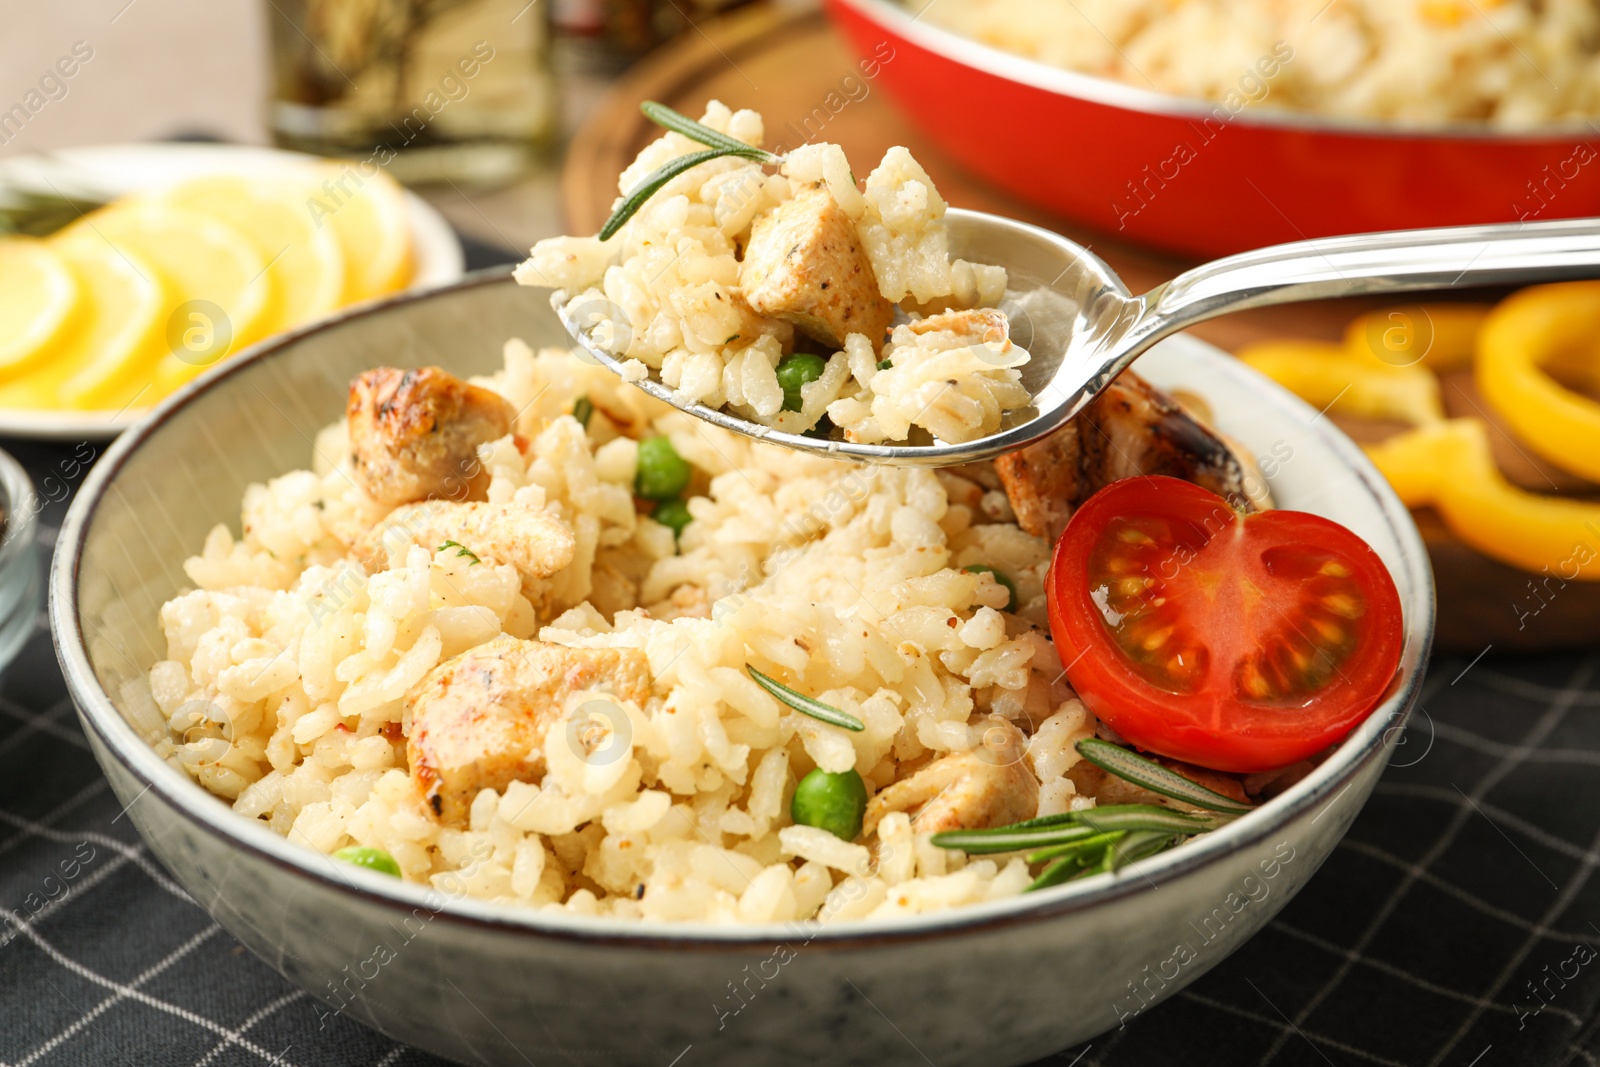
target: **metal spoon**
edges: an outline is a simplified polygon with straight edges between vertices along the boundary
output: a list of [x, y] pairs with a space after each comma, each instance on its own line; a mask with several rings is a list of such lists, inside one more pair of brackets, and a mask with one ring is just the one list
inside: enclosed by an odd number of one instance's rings
[[[894, 465], [940, 467], [988, 459], [1031, 443], [1064, 425], [1140, 355], [1159, 340], [1201, 321], [1243, 309], [1335, 297], [1587, 277], [1600, 274], [1600, 219], [1489, 225], [1346, 236], [1285, 244], [1240, 254], [1196, 267], [1141, 296], [1132, 296], [1120, 278], [1093, 253], [1051, 231], [987, 213], [951, 209], [946, 216], [952, 257], [1006, 266], [1009, 288], [1002, 308], [1011, 318], [1013, 339], [1032, 354], [1021, 373], [1034, 405], [1008, 413], [998, 433], [965, 443], [861, 444], [783, 433], [706, 406], [680, 402], [671, 388], [652, 377], [636, 383], [655, 397], [725, 429], [809, 453]], [[598, 315], [557, 293], [555, 306], [572, 337], [598, 362], [619, 373], [621, 361], [593, 337]]]

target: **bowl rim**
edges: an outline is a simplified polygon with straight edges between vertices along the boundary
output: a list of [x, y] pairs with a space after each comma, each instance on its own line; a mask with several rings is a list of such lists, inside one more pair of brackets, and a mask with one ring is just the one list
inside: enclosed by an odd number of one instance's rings
[[[1213, 118], [1221, 103], [1139, 87], [1113, 79], [1061, 68], [989, 45], [937, 25], [923, 22], [894, 0], [826, 0], [831, 12], [846, 7], [885, 30], [924, 50], [987, 75], [1070, 98], [1166, 118], [1197, 120]], [[1521, 128], [1500, 128], [1484, 123], [1454, 121], [1408, 125], [1381, 119], [1328, 115], [1274, 108], [1244, 109], [1228, 115], [1227, 124], [1272, 129], [1402, 141], [1475, 141], [1537, 145], [1561, 144], [1594, 139], [1596, 129], [1593, 123], [1580, 117]]]
[[[397, 306], [451, 298], [454, 293], [513, 282], [508, 267], [470, 273], [458, 283], [363, 305], [261, 343], [192, 380], [120, 436], [87, 475], [61, 527], [50, 573], [50, 624], [59, 663], [98, 760], [115, 759], [141, 786], [124, 811], [150, 791], [200, 833], [360, 904], [407, 912], [420, 908], [456, 926], [551, 941], [653, 949], [729, 949], [803, 939], [806, 946], [842, 950], [946, 936], [959, 936], [1055, 918], [1151, 891], [1279, 834], [1331, 797], [1336, 802], [1365, 766], [1386, 757], [1421, 692], [1434, 630], [1434, 588], [1426, 549], [1409, 513], [1358, 447], [1307, 404], [1237, 361], [1219, 356], [1217, 370], [1306, 426], [1306, 433], [1351, 466], [1395, 537], [1412, 594], [1404, 604], [1406, 639], [1397, 685], [1384, 702], [1308, 775], [1261, 808], [1198, 840], [1138, 862], [1117, 875], [1074, 882], [1042, 892], [895, 919], [818, 925], [809, 921], [728, 926], [556, 914], [451, 894], [343, 864], [241, 816], [159, 755], [121, 714], [91, 667], [78, 603], [84, 546], [89, 526], [117, 476], [143, 443], [183, 413], [193, 401], [305, 338], [386, 313]], [[1185, 342], [1210, 349], [1195, 338]]]
[[0, 506], [3, 510], [4, 529], [0, 534], [0, 574], [9, 573], [19, 555], [32, 552], [37, 539], [39, 516], [42, 505], [31, 479], [19, 461], [8, 451], [0, 450]]

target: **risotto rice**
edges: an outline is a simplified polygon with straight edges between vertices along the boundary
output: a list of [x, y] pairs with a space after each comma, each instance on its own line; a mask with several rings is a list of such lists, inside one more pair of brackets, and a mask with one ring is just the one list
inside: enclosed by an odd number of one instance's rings
[[1600, 115], [1600, 8], [1589, 0], [1257, 0], [1229, 3], [1215, 0], [912, 0], [907, 5], [931, 22], [996, 47], [1066, 69], [1116, 79], [1138, 87], [1233, 105], [1234, 101], [1334, 116], [1391, 120], [1411, 126], [1463, 121], [1513, 128]]
[[[759, 163], [732, 156], [705, 161], [671, 179], [611, 238], [569, 236], [540, 241], [515, 274], [519, 283], [556, 289], [601, 346], [624, 360], [624, 376], [636, 382], [653, 373], [684, 402], [726, 409], [751, 422], [793, 434], [814, 431], [828, 419], [851, 442], [904, 441], [916, 426], [948, 442], [970, 441], [999, 430], [1004, 412], [1029, 405], [1018, 371], [1030, 355], [1010, 340], [1007, 319], [996, 308], [1007, 291], [1005, 269], [951, 258], [944, 202], [925, 171], [904, 147], [892, 148], [860, 185], [838, 145], [809, 143], [788, 154], [775, 174]], [[617, 181], [625, 196], [666, 163], [705, 147], [674, 131], [647, 145]], [[713, 130], [757, 147], [764, 140], [761, 115], [711, 101], [701, 122]], [[786, 404], [779, 378], [780, 361], [797, 351], [818, 352], [827, 360], [820, 376], [800, 388], [797, 403]], [[884, 338], [896, 310], [914, 319]]]
[[[767, 922], [817, 918], [825, 922], [911, 914], [1021, 893], [1031, 879], [1020, 857], [968, 858], [913, 830], [909, 799], [890, 788], [937, 758], [967, 753], [974, 767], [1001, 765], [1024, 788], [1027, 813], [1047, 814], [1095, 804], [1074, 786], [1075, 745], [1098, 725], [1066, 685], [1046, 628], [1047, 543], [1020, 530], [989, 466], [950, 472], [851, 466], [762, 445], [697, 422], [560, 349], [537, 352], [511, 341], [502, 373], [482, 381], [518, 409], [513, 433], [479, 448], [490, 504], [543, 509], [571, 532], [571, 564], [537, 579], [471, 545], [422, 543], [417, 524], [356, 488], [344, 423], [319, 436], [316, 466], [248, 487], [238, 536], [219, 525], [184, 568], [194, 586], [161, 610], [167, 657], [149, 672], [150, 691], [173, 731], [161, 752], [244, 816], [323, 854], [356, 844], [388, 850], [407, 879], [493, 901], [623, 919]], [[408, 697], [439, 663], [507, 634], [574, 650], [636, 650], [648, 661], [649, 689], [638, 700], [571, 692], [545, 741], [543, 777], [471, 794], [458, 824], [435, 817], [407, 772]], [[813, 768], [859, 771], [871, 796], [866, 837], [852, 843], [789, 818], [794, 783]], [[632, 490], [641, 434], [664, 434], [696, 470], [680, 546], [669, 528], [636, 511]], [[749, 664], [861, 719], [866, 729], [853, 733], [794, 712], [751, 681]], [[387, 555], [362, 564], [351, 548], [376, 528]], [[962, 569], [978, 563], [1009, 574], [1017, 597], [987, 574]], [[571, 415], [580, 396], [593, 405], [587, 428]]]

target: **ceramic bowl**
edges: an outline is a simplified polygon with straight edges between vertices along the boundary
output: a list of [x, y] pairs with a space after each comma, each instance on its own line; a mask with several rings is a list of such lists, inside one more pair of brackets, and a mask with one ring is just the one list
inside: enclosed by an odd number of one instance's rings
[[0, 521], [4, 522], [0, 536], [0, 670], [10, 664], [35, 628], [43, 595], [44, 571], [38, 548], [38, 519], [41, 503], [26, 470], [8, 453], [0, 451]]
[[1333, 118], [1271, 109], [1270, 79], [1284, 55], [1262, 57], [1239, 73], [1242, 87], [1269, 87], [1262, 107], [1219, 104], [1167, 94], [1039, 63], [950, 32], [908, 12], [898, 0], [826, 0], [828, 13], [909, 119], [957, 161], [1018, 197], [1099, 231], [1192, 257], [1213, 258], [1277, 243], [1346, 233], [1588, 216], [1600, 209], [1600, 168], [1586, 167], [1600, 149], [1595, 129], [1582, 119], [1511, 131], [1466, 122], [1415, 128], [1378, 120]]
[[186, 585], [181, 565], [215, 522], [235, 523], [245, 485], [309, 464], [316, 430], [342, 416], [347, 380], [369, 366], [440, 364], [463, 375], [495, 369], [504, 339], [518, 335], [536, 347], [566, 342], [544, 299], [497, 273], [355, 311], [272, 342], [203, 376], [122, 437], [89, 475], [62, 529], [51, 579], [52, 625], [64, 670], [95, 755], [149, 847], [204, 908], [254, 952], [336, 1012], [449, 1058], [480, 1063], [731, 1064], [1020, 1064], [1113, 1028], [1219, 963], [1272, 917], [1318, 869], [1362, 807], [1418, 694], [1433, 627], [1433, 595], [1426, 553], [1405, 510], [1357, 448], [1307, 405], [1217, 351], [1184, 336], [1167, 341], [1138, 364], [1157, 383], [1196, 390], [1213, 404], [1222, 428], [1268, 461], [1270, 484], [1282, 505], [1328, 514], [1367, 538], [1391, 568], [1405, 609], [1407, 637], [1402, 667], [1388, 700], [1311, 774], [1269, 804], [1209, 836], [1113, 874], [1014, 899], [906, 920], [811, 929], [805, 926], [630, 925], [547, 915], [461, 898], [335, 863], [237, 815], [149, 747], [164, 725], [140, 686], [141, 674], [165, 652], [156, 620], [160, 604]]

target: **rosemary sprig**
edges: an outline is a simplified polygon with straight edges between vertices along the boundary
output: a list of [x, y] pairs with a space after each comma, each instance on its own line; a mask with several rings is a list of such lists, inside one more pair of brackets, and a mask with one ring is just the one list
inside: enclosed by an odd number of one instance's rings
[[1098, 767], [1141, 787], [1217, 814], [1195, 814], [1153, 804], [1108, 805], [1044, 816], [997, 828], [947, 831], [932, 835], [932, 844], [976, 855], [1023, 851], [1028, 865], [1046, 864], [1027, 888], [1029, 892], [1099, 873], [1109, 873], [1161, 851], [1194, 835], [1218, 829], [1252, 807], [1213, 791], [1128, 750], [1098, 739], [1087, 739], [1077, 744], [1078, 753]]
[[455, 547], [457, 556], [470, 558], [469, 566], [479, 564], [481, 560], [478, 555], [458, 542], [451, 540], [446, 540], [438, 547], [437, 552], [442, 552]]
[[1218, 829], [1226, 820], [1213, 817], [1190, 815], [1152, 805], [1113, 805], [1086, 809], [1077, 813], [1079, 823], [1103, 832], [1126, 831], [1160, 831], [1170, 834], [1194, 835]]
[[1052, 860], [1023, 892], [1031, 892], [1060, 884], [1091, 873], [1097, 873], [1102, 860], [1101, 853], [1088, 854], [1081, 852], [1074, 852]]
[[1029, 863], [1050, 861], [1024, 892], [1029, 892], [1100, 873], [1111, 873], [1128, 864], [1160, 852], [1173, 843], [1173, 835], [1159, 831], [1137, 831], [1102, 835], [1077, 846], [1066, 846], [1033, 854], [1027, 857]]
[[1174, 835], [1157, 830], [1129, 832], [1119, 841], [1112, 844], [1107, 850], [1110, 860], [1110, 869], [1114, 871], [1122, 866], [1162, 851], [1173, 843]]
[[971, 854], [1001, 853], [1081, 843], [1110, 834], [1137, 832], [1157, 832], [1167, 835], [1191, 835], [1218, 829], [1225, 820], [1216, 817], [1191, 815], [1155, 805], [1129, 804], [1106, 806], [1062, 813], [991, 829], [944, 831], [933, 835], [932, 842], [940, 847], [960, 849]]
[[1081, 840], [1038, 850], [1029, 854], [1025, 858], [1029, 864], [1045, 862], [1077, 853], [1088, 853], [1112, 844], [1126, 836], [1126, 832], [1097, 833]]
[[1078, 844], [1103, 835], [1095, 828], [1074, 823], [1050, 827], [1022, 828], [1022, 824], [986, 830], [962, 830], [944, 831], [933, 835], [932, 842], [939, 847], [959, 849], [970, 854], [991, 854]]
[[762, 163], [776, 164], [782, 162], [783, 157], [751, 145], [727, 134], [719, 132], [656, 101], [646, 101], [640, 104], [640, 111], [654, 123], [708, 147], [757, 154], [751, 158], [758, 158]]
[[1077, 751], [1090, 762], [1111, 774], [1151, 791], [1204, 809], [1237, 815], [1253, 810], [1249, 806], [1206, 788], [1163, 766], [1112, 743], [1096, 738], [1088, 738], [1077, 743]]
[[742, 158], [769, 165], [782, 163], [785, 157], [773, 153], [714, 130], [655, 101], [641, 103], [641, 111], [656, 124], [707, 146], [705, 150], [691, 153], [674, 158], [644, 178], [617, 207], [601, 229], [598, 236], [601, 241], [609, 240], [636, 214], [651, 197], [676, 176], [700, 164], [717, 158], [732, 157]]
[[866, 727], [863, 722], [852, 715], [793, 690], [748, 664], [746, 669], [756, 683], [780, 701], [795, 710], [829, 724], [853, 731], [862, 731]]

